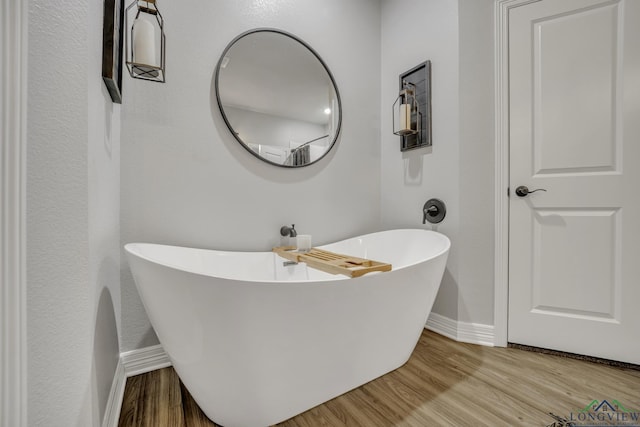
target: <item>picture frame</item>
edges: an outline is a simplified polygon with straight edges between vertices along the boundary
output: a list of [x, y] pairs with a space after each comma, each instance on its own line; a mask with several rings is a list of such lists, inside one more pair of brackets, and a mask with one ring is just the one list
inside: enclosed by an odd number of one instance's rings
[[123, 32], [124, 8], [124, 0], [104, 0], [103, 40], [102, 76], [113, 103], [122, 104], [122, 77], [123, 73], [122, 58], [124, 34]]

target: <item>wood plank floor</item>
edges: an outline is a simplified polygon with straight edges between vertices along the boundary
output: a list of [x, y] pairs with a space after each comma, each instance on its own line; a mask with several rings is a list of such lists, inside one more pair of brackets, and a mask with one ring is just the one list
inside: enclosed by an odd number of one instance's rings
[[[512, 348], [492, 348], [456, 342], [425, 329], [410, 360], [399, 369], [282, 423], [278, 427], [355, 426], [371, 427], [412, 426], [549, 426], [555, 421], [549, 413], [565, 418], [585, 407], [594, 400], [617, 400], [628, 410], [640, 412], [640, 371], [619, 368], [556, 356], [529, 352]], [[202, 413], [179, 380], [172, 368], [167, 368], [127, 379], [119, 427], [217, 427]]]

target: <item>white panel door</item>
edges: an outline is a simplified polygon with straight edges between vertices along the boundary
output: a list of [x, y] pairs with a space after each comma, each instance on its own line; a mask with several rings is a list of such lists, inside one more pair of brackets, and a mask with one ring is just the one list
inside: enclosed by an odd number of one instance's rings
[[[640, 0], [542, 0], [512, 9], [509, 16], [510, 180], [509, 225], [509, 307], [508, 340], [512, 342], [640, 364]], [[518, 186], [544, 190], [518, 196], [515, 191]]]

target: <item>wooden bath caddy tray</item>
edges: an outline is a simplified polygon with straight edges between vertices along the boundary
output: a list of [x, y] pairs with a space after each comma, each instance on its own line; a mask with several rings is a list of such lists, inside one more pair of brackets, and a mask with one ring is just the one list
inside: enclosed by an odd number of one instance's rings
[[313, 248], [308, 252], [298, 252], [294, 246], [285, 246], [283, 247], [274, 247], [273, 252], [286, 259], [296, 262], [305, 262], [308, 266], [333, 274], [343, 274], [350, 277], [359, 277], [370, 272], [379, 271], [389, 271], [393, 268], [391, 264], [345, 255], [339, 254], [324, 250]]

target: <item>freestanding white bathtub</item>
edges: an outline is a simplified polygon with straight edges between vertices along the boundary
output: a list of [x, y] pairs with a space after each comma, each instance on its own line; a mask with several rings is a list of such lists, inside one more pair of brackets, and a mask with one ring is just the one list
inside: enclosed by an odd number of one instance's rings
[[353, 279], [308, 268], [305, 263], [283, 266], [284, 259], [271, 252], [229, 252], [137, 243], [126, 244], [131, 269], [145, 308], [160, 341], [179, 376], [200, 407], [211, 420], [226, 427], [263, 427], [280, 422], [346, 392], [401, 366], [409, 359], [426, 322], [442, 278], [450, 245], [449, 238], [436, 232], [416, 229], [403, 229], [369, 234], [320, 247], [334, 252], [391, 263], [394, 270], [383, 273], [372, 273]]

